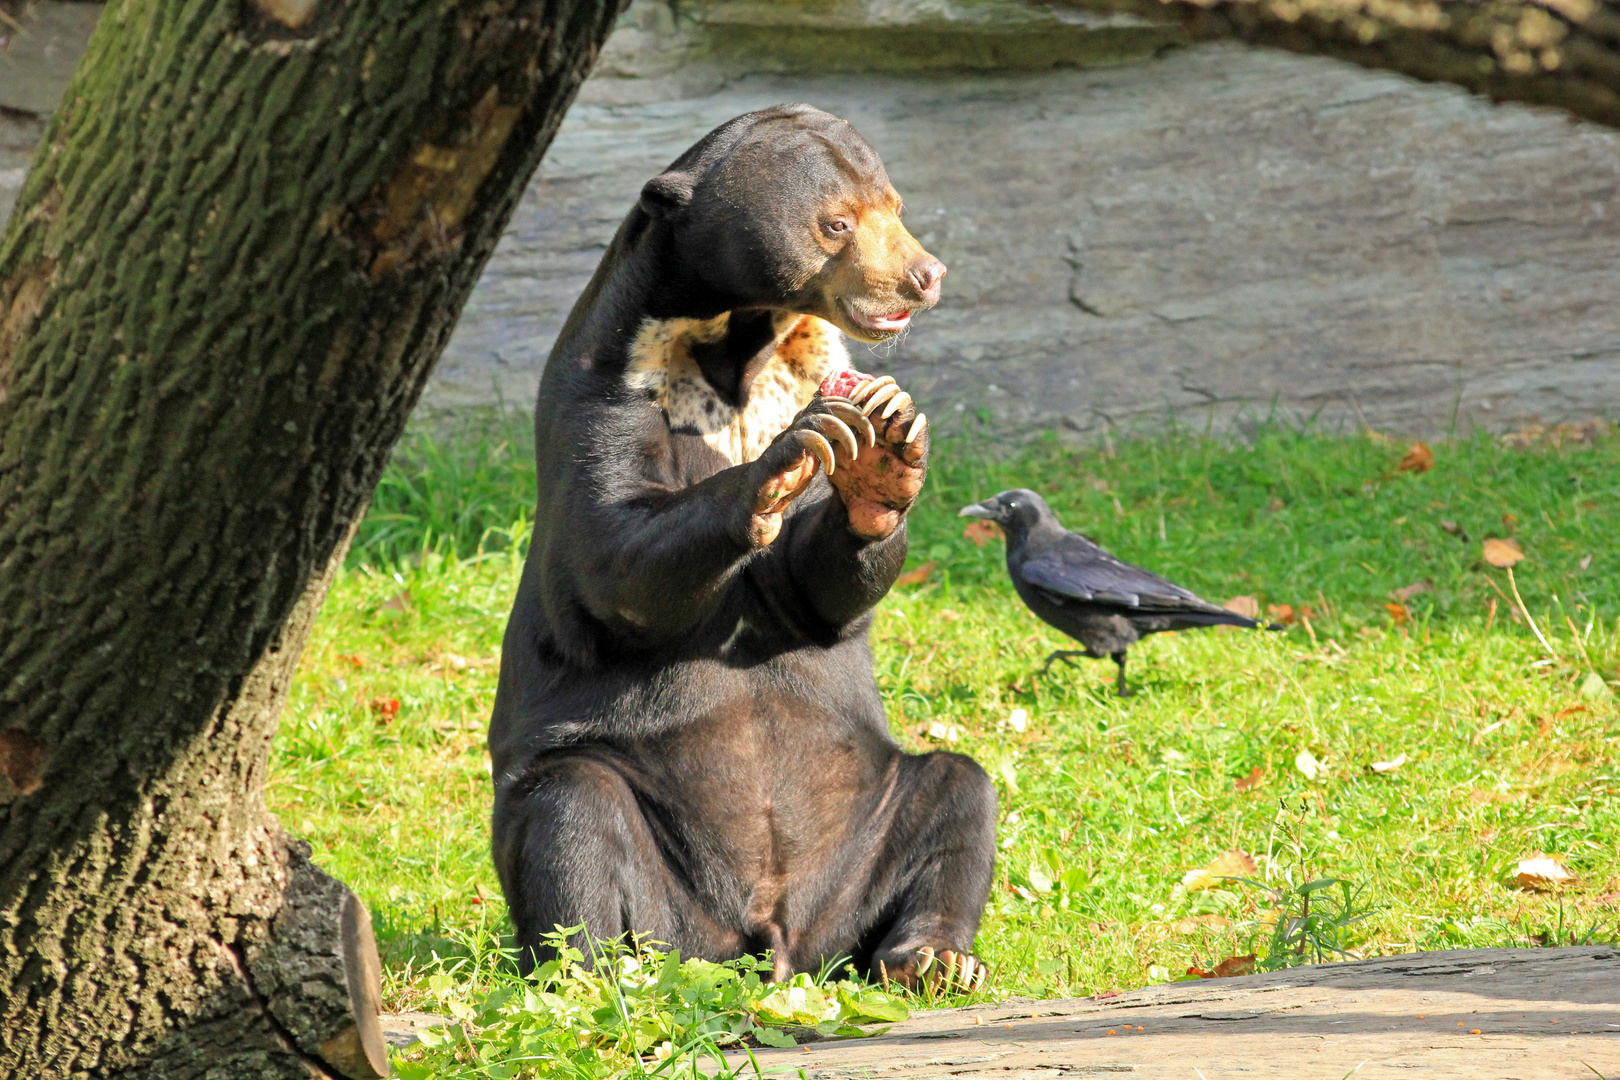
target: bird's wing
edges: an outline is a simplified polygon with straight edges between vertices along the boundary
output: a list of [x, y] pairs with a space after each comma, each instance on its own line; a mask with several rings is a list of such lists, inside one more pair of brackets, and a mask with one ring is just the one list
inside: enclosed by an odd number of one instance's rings
[[1157, 610], [1209, 609], [1214, 607], [1192, 593], [1154, 574], [1118, 560], [1099, 547], [1071, 533], [1023, 562], [1019, 572], [1027, 582], [1059, 598], [1118, 605], [1130, 608]]

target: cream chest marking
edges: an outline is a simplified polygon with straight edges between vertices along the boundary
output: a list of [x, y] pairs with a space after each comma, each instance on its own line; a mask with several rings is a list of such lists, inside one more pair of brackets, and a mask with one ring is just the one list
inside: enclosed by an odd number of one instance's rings
[[783, 322], [792, 326], [751, 384], [741, 408], [730, 406], [708, 384], [691, 352], [692, 345], [716, 342], [725, 335], [730, 318], [728, 312], [710, 320], [681, 319], [644, 321], [631, 347], [631, 362], [625, 379], [632, 389], [646, 392], [660, 407], [672, 432], [695, 433], [733, 465], [755, 460], [811, 399], [828, 373], [849, 367], [848, 355], [839, 331], [833, 325], [813, 316], [785, 316]]

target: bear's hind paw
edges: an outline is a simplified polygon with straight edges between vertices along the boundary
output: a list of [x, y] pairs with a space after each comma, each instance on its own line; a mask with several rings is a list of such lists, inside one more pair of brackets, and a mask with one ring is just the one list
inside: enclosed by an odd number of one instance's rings
[[878, 976], [885, 987], [897, 986], [916, 992], [926, 986], [937, 993], [971, 994], [982, 990], [988, 982], [988, 970], [982, 961], [971, 953], [923, 946], [901, 965], [890, 967], [881, 958], [878, 962]]

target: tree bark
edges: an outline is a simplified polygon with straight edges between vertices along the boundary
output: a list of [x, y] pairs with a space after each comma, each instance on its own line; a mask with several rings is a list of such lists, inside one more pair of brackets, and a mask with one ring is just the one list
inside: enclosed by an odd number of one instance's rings
[[1611, 0], [1057, 0], [1074, 7], [1131, 11], [1152, 17], [1176, 16], [1189, 36], [1196, 39], [1231, 38], [1305, 54], [1326, 55], [1431, 81], [1454, 83], [1491, 98], [1552, 106], [1611, 127], [1620, 127], [1620, 5]]
[[375, 1026], [377, 970], [368, 917], [349, 891], [311, 866], [262, 805], [269, 743], [302, 642], [379, 474], [473, 284], [624, 0], [124, 0], [110, 4], [39, 152], [0, 250], [0, 1077], [372, 1077], [388, 1069]]

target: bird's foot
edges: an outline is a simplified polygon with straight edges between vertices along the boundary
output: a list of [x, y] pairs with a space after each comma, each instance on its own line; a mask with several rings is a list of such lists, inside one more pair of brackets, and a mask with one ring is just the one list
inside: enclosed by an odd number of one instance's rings
[[1071, 668], [1078, 668], [1072, 658], [1078, 656], [1083, 657], [1087, 655], [1084, 651], [1076, 650], [1061, 650], [1053, 652], [1047, 659], [1045, 663], [1038, 673], [1036, 677], [1044, 677], [1048, 672], [1054, 661], [1060, 660], [1067, 666]]
[[879, 978], [885, 987], [896, 986], [915, 991], [928, 987], [939, 993], [972, 993], [983, 989], [988, 980], [988, 970], [980, 959], [969, 952], [923, 946], [898, 963], [891, 964], [880, 958], [877, 962]]

